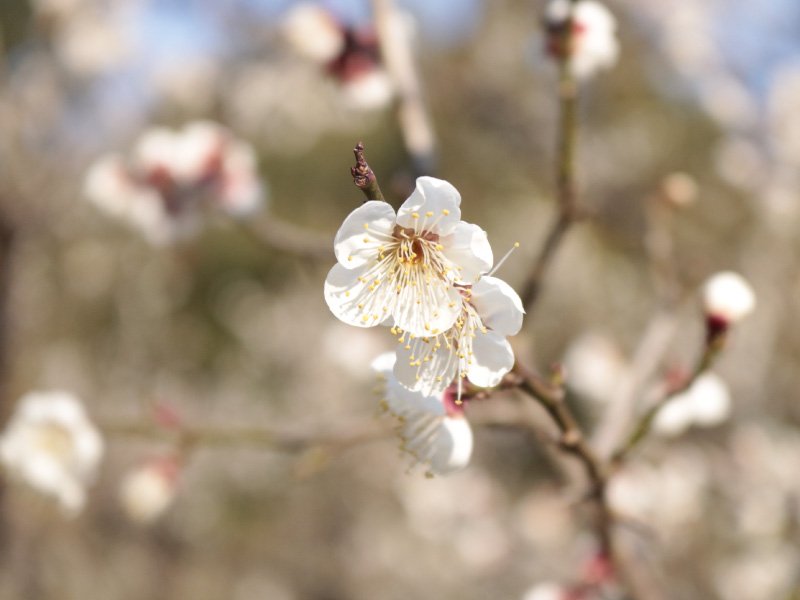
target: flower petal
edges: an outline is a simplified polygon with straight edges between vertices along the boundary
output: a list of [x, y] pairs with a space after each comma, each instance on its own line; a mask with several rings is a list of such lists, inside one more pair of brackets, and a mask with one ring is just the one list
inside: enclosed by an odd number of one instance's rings
[[512, 348], [505, 338], [492, 332], [484, 333], [478, 333], [472, 343], [473, 357], [467, 368], [467, 377], [473, 383], [481, 387], [493, 387], [499, 384], [503, 376], [510, 371], [514, 364], [514, 356]]
[[422, 231], [427, 231], [441, 235], [449, 235], [460, 220], [461, 214], [460, 208], [461, 198], [459, 193], [449, 182], [431, 177], [425, 177], [417, 178], [415, 190], [398, 210], [397, 223], [405, 228], [413, 229], [418, 233]]
[[458, 361], [455, 353], [446, 347], [443, 341], [436, 338], [417, 338], [413, 340], [407, 340], [408, 344], [398, 349], [393, 372], [396, 379], [406, 388], [426, 395], [437, 396], [443, 393], [447, 386], [456, 378], [458, 367]]
[[422, 286], [406, 286], [399, 290], [393, 300], [391, 315], [394, 319], [396, 326], [414, 336], [423, 337], [437, 334], [447, 330], [453, 326], [461, 310], [462, 297], [456, 288], [441, 280], [435, 279]]
[[479, 226], [461, 221], [457, 224], [450, 235], [440, 238], [440, 243], [443, 247], [442, 253], [458, 267], [458, 276], [461, 281], [471, 283], [477, 281], [482, 274], [487, 272], [491, 269], [493, 262], [493, 253], [486, 232]]
[[521, 300], [516, 292], [505, 282], [495, 277], [485, 276], [473, 285], [472, 290], [471, 302], [475, 307], [484, 324], [493, 331], [503, 336], [515, 335], [521, 329], [524, 310]]
[[354, 269], [348, 269], [337, 263], [329, 272], [325, 282], [324, 291], [325, 300], [333, 314], [342, 321], [353, 326], [364, 327], [370, 327], [381, 324], [388, 315], [380, 308], [383, 296], [376, 294], [364, 280], [363, 274], [369, 270], [372, 265], [367, 265]]
[[357, 268], [378, 257], [379, 247], [391, 240], [395, 222], [395, 214], [393, 209], [388, 203], [380, 201], [368, 201], [350, 213], [337, 232], [334, 242], [334, 250], [339, 263], [349, 269]]
[[431, 472], [440, 475], [446, 475], [464, 468], [469, 464], [473, 447], [473, 436], [471, 427], [465, 418], [444, 418], [437, 431], [431, 449], [432, 453], [428, 460]]

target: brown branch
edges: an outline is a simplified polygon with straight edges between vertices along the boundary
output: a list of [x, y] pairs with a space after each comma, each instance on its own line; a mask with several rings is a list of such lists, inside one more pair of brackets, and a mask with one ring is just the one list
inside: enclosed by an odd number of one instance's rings
[[[523, 284], [521, 297], [527, 312], [531, 312], [540, 294], [544, 278], [557, 250], [571, 226], [579, 217], [575, 180], [575, 152], [577, 133], [577, 85], [570, 67], [569, 56], [565, 53], [559, 60], [559, 81], [558, 85], [559, 115], [556, 168], [556, 190], [559, 212], [548, 232], [526, 282]], [[562, 32], [564, 48], [571, 48], [572, 26], [572, 14]]]
[[559, 430], [560, 436], [558, 443], [560, 448], [577, 459], [582, 465], [588, 480], [590, 488], [586, 499], [591, 502], [595, 510], [594, 526], [602, 554], [613, 561], [614, 554], [612, 532], [614, 520], [606, 498], [607, 471], [606, 467], [587, 442], [581, 428], [565, 401], [565, 393], [563, 387], [549, 384], [527, 370], [517, 362], [512, 372], [516, 379], [516, 383], [519, 388], [542, 406]]
[[353, 151], [356, 161], [356, 165], [350, 169], [354, 184], [365, 194], [366, 200], [364, 201], [375, 200], [384, 201], [384, 197], [377, 180], [377, 178], [367, 162], [364, 153], [365, 148], [363, 142], [358, 142]]

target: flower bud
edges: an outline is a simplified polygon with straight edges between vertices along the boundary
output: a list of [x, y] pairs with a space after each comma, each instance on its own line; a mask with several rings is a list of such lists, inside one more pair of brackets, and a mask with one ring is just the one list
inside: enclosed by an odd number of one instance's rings
[[120, 501], [125, 512], [131, 520], [141, 524], [151, 523], [161, 516], [171, 504], [176, 494], [176, 486], [180, 468], [179, 461], [172, 456], [150, 460], [127, 474], [120, 485]]
[[755, 295], [749, 283], [741, 276], [734, 272], [726, 271], [714, 275], [706, 281], [703, 290], [703, 299], [706, 316], [709, 341], [725, 333], [731, 324], [736, 323], [754, 310], [756, 303]]

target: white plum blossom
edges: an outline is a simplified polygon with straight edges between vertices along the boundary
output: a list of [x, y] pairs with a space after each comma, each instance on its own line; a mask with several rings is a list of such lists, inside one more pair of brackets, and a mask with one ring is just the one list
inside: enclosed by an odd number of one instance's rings
[[265, 189], [257, 174], [256, 158], [251, 146], [235, 138], [225, 127], [209, 121], [188, 123], [180, 132], [161, 127], [151, 128], [139, 138], [129, 157], [113, 154], [102, 157], [90, 168], [85, 181], [85, 192], [89, 200], [109, 214], [138, 228], [152, 243], [163, 244], [186, 238], [198, 230], [202, 221], [202, 209], [210, 205], [236, 217], [248, 216], [260, 208], [265, 200]]
[[755, 295], [751, 286], [741, 275], [730, 271], [723, 271], [715, 274], [706, 281], [703, 290], [703, 301], [706, 314], [708, 318], [717, 320], [726, 326], [736, 323], [754, 310], [756, 303]]
[[130, 472], [124, 478], [120, 487], [120, 501], [125, 512], [131, 520], [143, 524], [153, 522], [163, 514], [172, 503], [175, 497], [177, 481], [180, 469], [179, 461], [171, 456], [148, 461]]
[[546, 9], [545, 20], [548, 36], [548, 51], [555, 56], [563, 56], [566, 50], [563, 46], [563, 32], [572, 9], [573, 30], [571, 37], [571, 49], [569, 49], [569, 67], [576, 78], [585, 80], [600, 70], [609, 69], [617, 63], [619, 47], [616, 35], [616, 20], [609, 10], [602, 4], [593, 0], [579, 0], [575, 2], [568, 0], [551, 0]]
[[671, 399], [660, 409], [655, 418], [653, 424], [653, 430], [665, 436], [677, 436], [683, 433], [693, 425], [705, 427], [717, 426], [726, 420], [730, 414], [731, 401], [728, 387], [722, 379], [713, 373], [705, 373], [699, 377], [687, 390]]
[[101, 436], [86, 416], [83, 406], [74, 395], [62, 391], [32, 392], [22, 397], [0, 440], [0, 458], [9, 472], [43, 493], [53, 496], [59, 501], [65, 511], [72, 514], [79, 512], [85, 503], [87, 486], [93, 478], [103, 452], [103, 444]]
[[384, 69], [371, 69], [350, 78], [342, 82], [341, 89], [345, 104], [351, 108], [363, 110], [376, 110], [387, 106], [393, 98], [395, 90], [391, 78]]
[[[289, 11], [283, 23], [283, 34], [296, 53], [312, 61], [337, 83], [342, 102], [349, 108], [360, 110], [374, 110], [386, 107], [394, 97], [395, 87], [381, 60], [378, 39], [374, 28], [370, 25], [356, 27], [340, 22], [326, 7], [302, 1]], [[396, 14], [392, 11], [392, 21], [403, 21], [404, 15]]]
[[569, 346], [564, 359], [566, 369], [568, 386], [584, 397], [597, 403], [604, 404], [612, 401], [630, 372], [630, 366], [619, 348], [610, 338], [600, 332], [593, 331], [582, 334]]
[[378, 374], [381, 383], [379, 391], [382, 396], [382, 407], [398, 419], [397, 431], [401, 439], [401, 448], [413, 457], [414, 465], [422, 464], [427, 467], [426, 475], [446, 475], [466, 467], [470, 460], [473, 447], [473, 436], [471, 428], [463, 412], [463, 406], [456, 403], [455, 391], [452, 387], [437, 396], [427, 395], [407, 389], [394, 376], [392, 371], [396, 358], [394, 353], [387, 352], [373, 360], [372, 367]]
[[474, 283], [492, 266], [493, 256], [486, 234], [480, 227], [461, 221], [460, 194], [449, 182], [429, 177], [419, 177], [415, 190], [397, 212], [385, 201], [367, 201], [347, 217], [337, 233], [334, 244], [337, 263], [330, 271], [326, 279], [324, 293], [326, 301], [334, 315], [346, 323], [361, 327], [389, 324], [414, 336], [434, 336], [449, 330], [464, 313], [463, 287]]
[[461, 311], [452, 327], [438, 335], [418, 336], [393, 328], [401, 345], [394, 371], [395, 376], [404, 386], [427, 395], [441, 394], [456, 378], [459, 399], [464, 377], [479, 387], [493, 387], [499, 384], [502, 378], [514, 366], [514, 353], [506, 337], [517, 334], [521, 328], [524, 311], [521, 300], [515, 291], [505, 282], [492, 276], [484, 276], [472, 285], [456, 286], [461, 295]]
[[522, 600], [566, 600], [568, 597], [568, 590], [563, 586], [555, 582], [543, 582], [535, 585], [526, 591]]
[[287, 14], [283, 22], [282, 28], [285, 38], [296, 52], [309, 59], [323, 64], [336, 58], [343, 51], [345, 44], [345, 37], [341, 26], [334, 18], [331, 13], [321, 5], [309, 2], [300, 2], [295, 4]]

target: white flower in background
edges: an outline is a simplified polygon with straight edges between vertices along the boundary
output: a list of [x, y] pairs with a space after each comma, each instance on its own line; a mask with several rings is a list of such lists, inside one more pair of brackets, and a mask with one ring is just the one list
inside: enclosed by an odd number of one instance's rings
[[153, 243], [162, 244], [185, 238], [197, 231], [202, 223], [202, 210], [208, 206], [214, 206], [233, 216], [247, 216], [259, 209], [265, 200], [265, 190], [257, 174], [256, 157], [251, 146], [234, 138], [227, 129], [213, 122], [198, 121], [188, 124], [181, 132], [159, 127], [151, 128], [139, 138], [128, 159], [118, 155], [109, 155], [98, 160], [90, 169], [86, 177], [85, 192], [89, 200], [114, 217], [127, 221], [139, 230]]
[[141, 524], [153, 522], [163, 514], [172, 503], [176, 494], [176, 488], [180, 467], [178, 460], [173, 457], [166, 457], [149, 461], [128, 473], [124, 478], [120, 487], [120, 499], [122, 506], [129, 518]]
[[718, 321], [721, 326], [726, 327], [737, 322], [749, 314], [754, 310], [756, 303], [755, 295], [751, 286], [744, 278], [735, 272], [726, 271], [715, 274], [706, 281], [703, 290], [703, 301], [706, 314], [708, 318]]
[[67, 512], [78, 513], [85, 503], [86, 493], [85, 488], [93, 478], [103, 452], [103, 442], [97, 430], [88, 419], [80, 401], [69, 393], [58, 391], [45, 392], [32, 392], [22, 397], [0, 441], [0, 457], [8, 471], [43, 493], [56, 497]]
[[553, 582], [544, 582], [535, 585], [524, 593], [522, 600], [567, 600], [568, 596], [568, 591], [560, 584]]
[[619, 47], [616, 35], [616, 20], [609, 10], [602, 4], [593, 0], [579, 0], [573, 3], [569, 0], [551, 0], [546, 8], [545, 21], [548, 35], [547, 48], [553, 56], [563, 56], [566, 50], [563, 46], [563, 32], [569, 17], [570, 5], [572, 5], [573, 17], [572, 47], [569, 51], [570, 68], [577, 79], [584, 79], [594, 75], [597, 71], [613, 67], [618, 60]]
[[338, 85], [343, 102], [350, 108], [361, 110], [374, 110], [386, 107], [394, 97], [394, 86], [381, 61], [378, 40], [373, 26], [357, 27], [341, 23], [324, 7], [316, 4], [301, 2], [289, 11], [283, 25], [284, 36], [297, 53], [311, 60], [324, 70]]
[[705, 373], [699, 377], [687, 390], [668, 401], [660, 410], [654, 419], [653, 426], [654, 431], [666, 436], [676, 436], [682, 434], [693, 425], [707, 427], [718, 425], [729, 418], [731, 407], [731, 401], [728, 387], [722, 379], [713, 373]]
[[372, 69], [359, 73], [341, 82], [341, 89], [345, 103], [354, 109], [367, 110], [376, 110], [388, 106], [394, 95], [394, 87], [391, 79], [386, 71], [382, 69]]
[[503, 376], [510, 371], [514, 364], [514, 353], [506, 337], [517, 334], [521, 328], [524, 311], [520, 298], [510, 286], [498, 278], [483, 275], [475, 284], [456, 288], [461, 294], [461, 312], [452, 327], [438, 335], [417, 337], [393, 327], [401, 346], [394, 372], [398, 380], [409, 389], [428, 395], [441, 394], [456, 378], [459, 399], [463, 377], [479, 387], [493, 387], [499, 384]]
[[345, 38], [343, 28], [334, 18], [331, 13], [321, 5], [309, 2], [299, 2], [294, 5], [285, 17], [282, 27], [285, 38], [296, 52], [309, 59], [323, 64], [333, 60], [345, 49]]
[[336, 317], [352, 326], [369, 327], [388, 322], [413, 336], [437, 335], [450, 329], [463, 312], [463, 292], [453, 284], [472, 284], [491, 267], [493, 256], [486, 234], [480, 227], [460, 220], [460, 194], [449, 182], [429, 177], [420, 177], [413, 192], [396, 214], [387, 202], [369, 200], [347, 217], [337, 233], [334, 244], [337, 263], [328, 274], [324, 291], [326, 302]]
[[566, 380], [568, 387], [574, 390], [583, 397], [598, 403], [607, 403], [614, 400], [615, 394], [619, 393], [622, 382], [627, 378], [630, 368], [620, 350], [610, 338], [598, 332], [587, 332], [576, 339], [568, 348], [564, 360], [567, 375]]
[[398, 432], [401, 438], [401, 448], [413, 457], [414, 463], [426, 465], [428, 475], [445, 475], [465, 468], [471, 457], [473, 445], [472, 430], [464, 415], [462, 406], [456, 404], [454, 390], [450, 388], [438, 396], [430, 396], [409, 390], [396, 380], [392, 372], [395, 360], [395, 354], [390, 352], [381, 355], [373, 361], [372, 367], [378, 374], [381, 381], [380, 391], [384, 408], [398, 419]]

